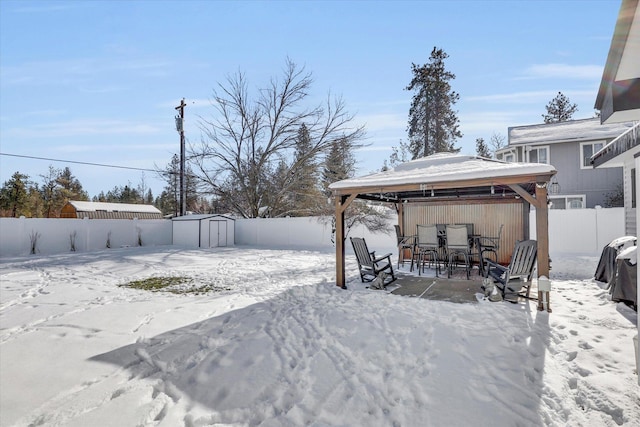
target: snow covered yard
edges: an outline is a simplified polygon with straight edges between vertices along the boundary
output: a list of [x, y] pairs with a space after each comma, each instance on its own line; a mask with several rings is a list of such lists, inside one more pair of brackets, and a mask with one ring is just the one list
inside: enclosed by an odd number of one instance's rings
[[[461, 304], [398, 296], [366, 289], [359, 282], [354, 255], [347, 255], [348, 291], [335, 288], [335, 254], [331, 251], [267, 249], [241, 246], [208, 250], [189, 250], [173, 247], [122, 248], [98, 252], [0, 259], [0, 425], [131, 426], [139, 425], [186, 426], [379, 426], [608, 426], [640, 424], [640, 387], [637, 383], [632, 338], [636, 333], [636, 312], [609, 300], [607, 291], [591, 279], [598, 261], [597, 257], [553, 257], [552, 314], [536, 311], [534, 302], [520, 304], [480, 302], [476, 304]], [[204, 294], [141, 291], [117, 285], [151, 277], [179, 276], [193, 278], [192, 284], [218, 289]]]

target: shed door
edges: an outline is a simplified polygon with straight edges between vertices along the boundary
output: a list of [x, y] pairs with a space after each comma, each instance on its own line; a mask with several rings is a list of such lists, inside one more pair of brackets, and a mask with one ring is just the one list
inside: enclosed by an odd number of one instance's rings
[[227, 234], [226, 221], [214, 220], [210, 221], [209, 231], [210, 235], [209, 236], [210, 247], [214, 247], [227, 246]]

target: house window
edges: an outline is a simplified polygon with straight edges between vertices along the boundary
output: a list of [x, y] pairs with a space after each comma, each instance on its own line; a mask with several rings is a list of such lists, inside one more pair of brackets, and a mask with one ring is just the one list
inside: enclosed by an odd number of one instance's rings
[[528, 153], [528, 162], [533, 163], [540, 163], [549, 164], [548, 146], [544, 146], [542, 147], [533, 147], [529, 148]]
[[508, 154], [504, 154], [503, 159], [506, 162], [515, 162], [515, 157], [513, 153], [506, 153]]
[[592, 169], [592, 166], [590, 162], [590, 158], [596, 153], [602, 149], [604, 145], [604, 142], [595, 142], [593, 143], [583, 143], [580, 145], [581, 161], [581, 169]]
[[584, 195], [568, 195], [564, 196], [554, 196], [549, 198], [551, 204], [550, 209], [581, 209], [585, 208], [586, 204]]

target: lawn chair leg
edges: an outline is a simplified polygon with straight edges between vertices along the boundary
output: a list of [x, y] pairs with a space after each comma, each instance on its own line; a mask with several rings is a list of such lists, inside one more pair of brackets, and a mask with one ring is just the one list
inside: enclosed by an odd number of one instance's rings
[[539, 291], [538, 294], [538, 311], [544, 311], [546, 305], [546, 311], [550, 313], [552, 312], [552, 310], [550, 306], [550, 292], [546, 291]]

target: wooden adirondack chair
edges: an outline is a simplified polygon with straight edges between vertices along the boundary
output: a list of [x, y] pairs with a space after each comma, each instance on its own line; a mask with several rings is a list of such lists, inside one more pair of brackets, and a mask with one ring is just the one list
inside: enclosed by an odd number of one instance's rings
[[371, 252], [368, 249], [366, 242], [364, 238], [352, 237], [350, 239], [358, 262], [359, 270], [362, 282], [370, 282], [376, 279], [380, 273], [384, 272], [384, 279], [382, 285], [386, 286], [397, 279], [393, 271], [391, 259], [391, 253], [386, 254], [376, 258], [375, 251]]
[[[509, 265], [503, 266], [487, 258], [483, 258], [483, 262], [486, 268], [484, 275], [485, 279], [492, 279], [494, 283], [498, 283], [496, 286], [501, 289], [503, 299], [508, 290], [511, 293], [531, 299], [536, 299], [530, 297], [530, 292], [531, 278], [536, 263], [537, 253], [537, 243], [535, 240], [517, 241]], [[522, 294], [521, 289], [526, 286], [526, 293]], [[515, 280], [518, 280], [517, 285]]]

